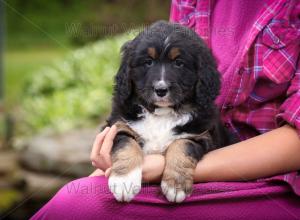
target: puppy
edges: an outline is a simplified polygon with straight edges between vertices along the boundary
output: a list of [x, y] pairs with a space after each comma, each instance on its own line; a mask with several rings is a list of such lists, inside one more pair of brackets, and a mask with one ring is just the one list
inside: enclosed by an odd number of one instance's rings
[[162, 21], [159, 21], [150, 26], [131, 41], [126, 43], [122, 48], [123, 55], [120, 67], [115, 79], [112, 113], [107, 121], [107, 126], [117, 125], [118, 133], [114, 141], [111, 154], [112, 158], [112, 170], [109, 179], [109, 187], [115, 198], [119, 201], [130, 201], [141, 190], [143, 156], [147, 154], [163, 154], [166, 161], [161, 183], [162, 192], [170, 202], [182, 202], [192, 191], [194, 170], [198, 161], [209, 151], [230, 144], [228, 133], [221, 124], [214, 101], [219, 92], [220, 78], [215, 62], [209, 50], [195, 32], [183, 26]]

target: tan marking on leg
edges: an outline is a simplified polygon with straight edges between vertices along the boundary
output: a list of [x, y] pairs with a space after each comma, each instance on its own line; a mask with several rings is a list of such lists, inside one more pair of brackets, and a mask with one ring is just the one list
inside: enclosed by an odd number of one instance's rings
[[121, 133], [122, 132], [127, 134], [132, 137], [138, 142], [140, 141], [140, 136], [132, 129], [124, 122], [123, 121], [119, 121], [115, 123], [115, 124], [117, 128], [118, 133]]
[[173, 47], [169, 52], [168, 57], [172, 60], [176, 59], [180, 54], [180, 52], [179, 48], [175, 47]]
[[143, 154], [141, 148], [137, 142], [133, 139], [132, 138], [128, 138], [128, 142], [127, 143], [126, 142], [124, 147], [118, 150], [112, 154], [112, 172], [110, 173], [117, 175], [124, 175], [128, 173], [132, 170], [137, 167], [141, 167], [143, 159]]
[[[167, 150], [166, 155], [166, 162], [165, 169], [163, 173], [162, 182], [162, 190], [164, 194], [165, 194], [169, 201], [174, 199], [173, 203], [174, 202], [179, 202], [183, 201], [179, 198], [176, 199], [176, 196], [184, 197], [190, 195], [192, 191], [193, 183], [193, 177], [195, 168], [198, 162], [193, 158], [186, 155], [185, 150], [190, 140], [184, 139], [179, 139], [171, 143]], [[170, 193], [170, 189], [171, 190], [175, 191]], [[173, 195], [173, 199], [168, 197], [172, 197]], [[181, 194], [184, 193], [184, 195]]]
[[147, 50], [149, 56], [153, 59], [159, 58], [158, 57], [158, 55], [156, 49], [153, 47], [149, 47]]

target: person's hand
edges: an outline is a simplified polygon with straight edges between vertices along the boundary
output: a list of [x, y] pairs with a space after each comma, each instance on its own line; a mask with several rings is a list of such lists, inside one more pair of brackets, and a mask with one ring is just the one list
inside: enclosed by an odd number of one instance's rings
[[[90, 157], [93, 166], [97, 168], [90, 176], [101, 176], [105, 175], [107, 178], [110, 174], [111, 168], [112, 163], [110, 153], [113, 145], [113, 141], [117, 133], [117, 129], [116, 126], [112, 126], [111, 128], [107, 127], [102, 132], [98, 134], [94, 142], [92, 150]], [[143, 173], [143, 182], [159, 182], [161, 178], [163, 171], [165, 163], [165, 158], [161, 155], [146, 155], [144, 159], [142, 167]]]
[[113, 141], [117, 133], [117, 129], [114, 125], [111, 127], [106, 127], [102, 132], [97, 135], [93, 145], [92, 151], [90, 155], [90, 158], [94, 167], [99, 168], [94, 172], [89, 176], [99, 176], [104, 174], [104, 171], [107, 171], [108, 174], [112, 163], [110, 153], [113, 145]]

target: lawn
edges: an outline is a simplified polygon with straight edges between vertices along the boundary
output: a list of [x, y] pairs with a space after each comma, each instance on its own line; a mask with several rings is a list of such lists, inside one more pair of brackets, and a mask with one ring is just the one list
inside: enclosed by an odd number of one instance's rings
[[39, 69], [45, 66], [50, 65], [56, 60], [60, 60], [67, 51], [59, 48], [51, 47], [53, 48], [28, 48], [24, 50], [19, 50], [15, 49], [7, 50], [4, 55], [5, 86], [5, 104], [7, 109], [13, 109], [18, 106], [22, 99], [24, 83], [29, 81], [33, 74], [37, 73]]

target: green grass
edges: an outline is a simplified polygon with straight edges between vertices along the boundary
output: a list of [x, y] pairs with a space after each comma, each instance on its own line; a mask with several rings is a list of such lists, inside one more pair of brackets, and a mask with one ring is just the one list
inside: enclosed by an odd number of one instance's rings
[[[16, 190], [12, 189], [0, 189], [0, 209], [2, 212], [6, 211], [19, 201], [20, 201], [21, 197], [21, 193]], [[2, 213], [0, 213], [0, 214], [4, 214]]]
[[5, 103], [7, 110], [16, 107], [21, 101], [23, 97], [24, 91], [24, 84], [32, 75], [37, 73], [38, 70], [44, 66], [50, 65], [56, 60], [63, 57], [66, 52], [63, 50], [56, 48], [31, 48], [33, 49], [19, 50], [10, 50], [5, 52], [4, 57], [5, 79]]

